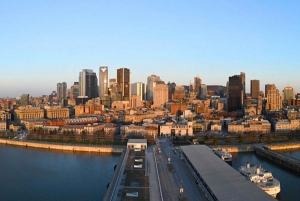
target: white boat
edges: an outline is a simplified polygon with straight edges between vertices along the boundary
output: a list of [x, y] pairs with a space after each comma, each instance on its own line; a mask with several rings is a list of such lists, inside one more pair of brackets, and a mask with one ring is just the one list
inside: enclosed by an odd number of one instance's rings
[[232, 155], [226, 150], [221, 149], [223, 148], [219, 148], [215, 150], [213, 150], [216, 155], [220, 157], [220, 158], [226, 162], [232, 162]]
[[261, 166], [257, 166], [251, 165], [250, 164], [248, 161], [246, 166], [241, 166], [239, 169], [240, 173], [243, 175], [249, 180], [254, 183], [264, 191], [270, 195], [275, 198], [278, 193], [279, 193], [281, 189], [279, 180], [273, 177], [272, 173], [269, 171], [264, 170]]

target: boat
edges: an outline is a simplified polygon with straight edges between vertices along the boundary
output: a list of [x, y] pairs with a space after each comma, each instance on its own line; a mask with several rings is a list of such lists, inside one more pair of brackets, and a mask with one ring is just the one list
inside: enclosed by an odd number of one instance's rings
[[247, 162], [246, 166], [242, 166], [239, 168], [239, 172], [243, 175], [249, 180], [253, 183], [255, 183], [257, 186], [270, 195], [275, 198], [277, 194], [281, 191], [280, 182], [275, 178], [273, 176], [271, 172], [263, 169], [261, 166], [250, 165], [250, 164], [251, 163]]
[[224, 161], [230, 163], [232, 162], [232, 155], [228, 151], [221, 148], [217, 148], [219, 149], [213, 150], [215, 154], [219, 157]]

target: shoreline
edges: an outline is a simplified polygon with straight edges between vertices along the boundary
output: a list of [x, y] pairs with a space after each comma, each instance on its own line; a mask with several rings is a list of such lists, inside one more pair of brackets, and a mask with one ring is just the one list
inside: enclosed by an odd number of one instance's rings
[[285, 142], [287, 143], [265, 144], [261, 144], [263, 143], [257, 144], [239, 145], [212, 145], [207, 147], [210, 147], [212, 149], [222, 148], [234, 153], [243, 152], [254, 152], [255, 150], [255, 146], [265, 146], [269, 148], [269, 150], [275, 151], [290, 150], [295, 150], [300, 149], [300, 142]]
[[124, 146], [125, 147], [119, 146], [121, 147], [113, 146], [108, 147], [100, 146], [88, 146], [84, 145], [84, 146], [79, 145], [57, 144], [35, 142], [27, 141], [20, 141], [4, 139], [0, 139], [0, 144], [12, 145], [19, 146], [35, 148], [39, 148], [43, 149], [54, 150], [71, 151], [76, 152], [84, 152], [103, 153], [116, 153], [121, 154], [126, 147]]

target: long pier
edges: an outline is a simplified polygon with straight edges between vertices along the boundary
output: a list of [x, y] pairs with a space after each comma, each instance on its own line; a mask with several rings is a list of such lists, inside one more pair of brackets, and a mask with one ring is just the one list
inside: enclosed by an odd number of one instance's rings
[[300, 173], [300, 161], [291, 157], [275, 152], [271, 150], [267, 147], [261, 147], [257, 146], [256, 148], [255, 146], [255, 153], [267, 159], [285, 167], [297, 172]]

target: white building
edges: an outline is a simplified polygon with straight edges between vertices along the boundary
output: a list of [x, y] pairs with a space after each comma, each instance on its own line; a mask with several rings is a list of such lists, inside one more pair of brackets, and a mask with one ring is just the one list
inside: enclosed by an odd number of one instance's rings
[[167, 122], [163, 125], [160, 126], [160, 135], [167, 136], [185, 136], [187, 135], [192, 136], [193, 134], [193, 122], [189, 122], [185, 120], [182, 121], [178, 123], [171, 122]]

